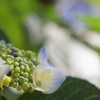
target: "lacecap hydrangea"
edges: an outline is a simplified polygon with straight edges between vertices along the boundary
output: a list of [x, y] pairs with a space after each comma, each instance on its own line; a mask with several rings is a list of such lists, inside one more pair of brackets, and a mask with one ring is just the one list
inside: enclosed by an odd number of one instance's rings
[[26, 51], [15, 47], [12, 45], [8, 43], [3, 42], [5, 41], [0, 41], [0, 88], [3, 89], [8, 86], [15, 88], [19, 91], [29, 92], [31, 93], [35, 90], [40, 91], [46, 94], [49, 94], [57, 90], [64, 81], [66, 79], [65, 77], [60, 70], [54, 67], [50, 64], [48, 62], [48, 57], [46, 52], [46, 48], [44, 47], [41, 48], [39, 52], [38, 57], [36, 55], [33, 51], [29, 50], [26, 50]]

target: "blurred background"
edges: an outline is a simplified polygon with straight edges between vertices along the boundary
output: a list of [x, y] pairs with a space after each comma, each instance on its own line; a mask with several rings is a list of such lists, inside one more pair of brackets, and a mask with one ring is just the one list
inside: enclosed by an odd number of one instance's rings
[[[21, 49], [30, 50], [35, 51], [38, 55], [38, 52], [41, 46], [46, 46], [48, 55], [49, 55], [49, 61], [56, 67], [57, 67], [67, 76], [77, 77], [78, 78], [85, 79], [99, 88], [100, 88], [100, 0], [19, 0], [21, 1], [15, 0], [0, 0], [0, 40], [4, 40], [11, 43], [15, 46]], [[4, 94], [8, 99], [9, 100], [16, 100], [20, 94], [16, 93], [10, 89], [5, 89]], [[14, 98], [11, 97], [14, 96]], [[10, 95], [12, 96], [7, 96]]]

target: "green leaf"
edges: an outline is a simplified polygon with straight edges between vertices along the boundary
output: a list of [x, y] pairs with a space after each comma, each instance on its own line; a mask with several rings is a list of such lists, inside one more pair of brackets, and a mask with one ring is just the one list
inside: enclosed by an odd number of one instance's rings
[[0, 29], [0, 40], [5, 40], [8, 44], [10, 41], [8, 37], [2, 29]]
[[30, 94], [31, 93], [26, 93], [21, 96], [18, 100], [100, 100], [100, 90], [93, 85], [86, 81], [81, 79], [74, 78], [68, 77], [66, 80], [59, 89], [55, 92], [51, 94], [44, 94], [40, 92], [36, 91], [34, 91], [34, 92]]
[[2, 90], [0, 88], [0, 96], [0, 100], [8, 100], [3, 96], [1, 94], [2, 94]]
[[2, 95], [1, 100], [8, 100], [3, 96]]
[[93, 30], [99, 31], [100, 33], [100, 17], [96, 18], [98, 17], [87, 16], [84, 16], [82, 19], [88, 28], [92, 29]]

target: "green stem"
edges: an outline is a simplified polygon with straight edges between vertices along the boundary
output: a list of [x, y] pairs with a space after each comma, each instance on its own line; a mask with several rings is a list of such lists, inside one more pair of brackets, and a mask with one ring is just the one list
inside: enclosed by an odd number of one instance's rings
[[0, 100], [1, 100], [2, 94], [2, 90], [0, 88]]

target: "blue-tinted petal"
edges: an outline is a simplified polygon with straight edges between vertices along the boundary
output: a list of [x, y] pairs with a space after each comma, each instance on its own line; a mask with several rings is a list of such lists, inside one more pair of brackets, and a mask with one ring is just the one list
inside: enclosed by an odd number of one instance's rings
[[45, 92], [45, 94], [49, 94], [52, 93], [58, 89], [65, 80], [66, 78], [60, 70], [56, 68], [50, 67], [49, 67], [51, 70], [51, 77], [47, 82], [43, 83], [43, 86], [47, 87], [49, 90], [48, 92]]
[[48, 57], [46, 52], [46, 48], [43, 46], [40, 50], [38, 56], [38, 60], [39, 60], [41, 64], [43, 64], [47, 63], [47, 61]]
[[[48, 94], [52, 93], [57, 90], [64, 81], [66, 79], [62, 72], [58, 69], [54, 67], [49, 67], [48, 64], [41, 64], [43, 65], [38, 65], [34, 71], [34, 73], [37, 72], [37, 76], [39, 79], [39, 80], [37, 79], [35, 80], [39, 81], [40, 79], [41, 83], [41, 86], [38, 86], [34, 85], [33, 88], [46, 94]], [[46, 70], [48, 74], [50, 74], [48, 78], [47, 79], [43, 79], [43, 77], [42, 76], [46, 74]], [[49, 70], [50, 73], [48, 73]]]
[[1, 66], [0, 67], [0, 79], [2, 77], [10, 71], [10, 66], [8, 65], [3, 65]]
[[54, 67], [52, 64], [48, 62], [49, 63], [47, 63], [49, 67]]

